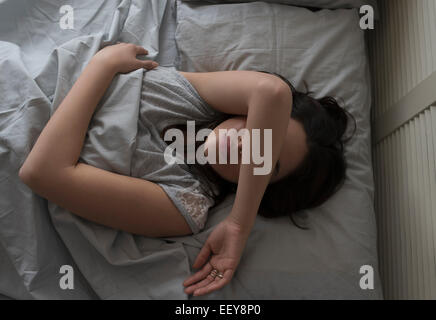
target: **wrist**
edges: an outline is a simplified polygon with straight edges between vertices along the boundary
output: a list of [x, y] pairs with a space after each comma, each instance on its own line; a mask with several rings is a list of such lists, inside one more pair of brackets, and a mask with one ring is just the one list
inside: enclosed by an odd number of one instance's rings
[[112, 61], [111, 61], [105, 57], [96, 54], [91, 60], [89, 64], [90, 65], [94, 66], [102, 71], [108, 74], [108, 76], [114, 76], [118, 73], [117, 64]]
[[239, 233], [246, 235], [248, 238], [248, 236], [251, 232], [252, 228], [254, 224], [254, 221], [241, 220], [239, 217], [231, 212], [226, 218], [227, 222], [229, 223], [237, 229]]

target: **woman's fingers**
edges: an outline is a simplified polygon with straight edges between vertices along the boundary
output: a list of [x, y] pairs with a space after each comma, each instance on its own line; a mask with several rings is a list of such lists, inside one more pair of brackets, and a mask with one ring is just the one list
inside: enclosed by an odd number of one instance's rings
[[211, 264], [207, 264], [201, 270], [197, 272], [186, 280], [185, 280], [183, 284], [184, 286], [188, 286], [201, 280], [202, 279], [206, 278], [208, 274], [212, 271], [212, 266]]
[[[210, 256], [211, 250], [208, 243], [206, 242], [198, 254], [193, 266], [196, 270], [197, 269], [204, 265], [203, 268], [185, 281], [183, 286], [188, 286], [194, 283], [196, 284], [192, 286], [185, 289], [185, 292], [189, 294], [198, 287], [207, 284], [203, 281], [213, 277], [208, 277], [208, 275], [212, 270], [212, 265], [208, 262], [205, 266], [204, 264]], [[201, 279], [205, 279], [201, 282], [197, 283], [196, 282], [200, 281]]]
[[233, 269], [228, 269], [223, 272], [223, 279], [217, 276], [214, 278], [210, 273], [214, 267], [209, 263], [208, 263], [199, 271], [184, 282], [184, 286], [189, 286], [185, 290], [185, 294], [192, 294], [196, 296], [207, 294], [213, 291], [220, 289], [230, 282], [233, 275]]
[[147, 50], [144, 48], [140, 46], [136, 46], [136, 51], [137, 55], [146, 55], [148, 54], [148, 50]]
[[198, 296], [210, 293], [211, 292], [220, 289], [230, 282], [231, 278], [232, 278], [233, 272], [230, 268], [229, 270], [226, 270], [223, 274], [223, 278], [218, 277], [218, 276], [213, 280], [208, 283], [203, 284], [205, 285], [200, 286], [194, 290], [194, 296]]
[[[147, 69], [152, 69], [158, 66], [159, 65], [157, 62], [150, 60], [142, 60], [138, 59], [138, 61], [140, 65], [140, 67]], [[148, 50], [140, 46], [135, 46], [136, 54], [137, 55], [146, 55], [148, 54]]]
[[147, 69], [152, 69], [158, 66], [159, 64], [157, 62], [150, 60], [142, 61], [144, 60], [138, 60], [140, 65], [140, 67]]
[[206, 241], [198, 255], [192, 267], [197, 269], [204, 265], [207, 261], [211, 253], [211, 248], [209, 247], [209, 243]]
[[214, 281], [214, 279], [209, 273], [211, 272], [208, 272], [207, 275], [200, 278], [201, 281], [198, 282], [184, 289], [186, 294], [191, 294], [200, 288], [207, 286], [209, 284]]

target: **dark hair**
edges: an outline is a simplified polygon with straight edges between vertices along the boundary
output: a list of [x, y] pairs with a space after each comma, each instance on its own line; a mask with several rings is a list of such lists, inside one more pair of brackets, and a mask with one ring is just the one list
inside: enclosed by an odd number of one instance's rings
[[[291, 117], [302, 124], [306, 134], [308, 151], [304, 159], [296, 169], [285, 177], [276, 182], [269, 184], [262, 198], [258, 214], [266, 218], [272, 218], [288, 216], [295, 225], [302, 229], [308, 229], [297, 224], [294, 219], [294, 215], [299, 211], [318, 207], [338, 191], [345, 181], [346, 169], [346, 164], [344, 156], [344, 143], [351, 139], [356, 130], [356, 122], [353, 116], [338, 104], [334, 98], [329, 96], [320, 99], [316, 99], [310, 96], [311, 92], [302, 93], [296, 90], [287, 79], [276, 73], [272, 73], [287, 83], [293, 93], [293, 104]], [[193, 164], [188, 166], [193, 170], [203, 175], [206, 179], [205, 183], [215, 185], [218, 189], [219, 193], [208, 192], [210, 196], [214, 198], [216, 207], [230, 192], [236, 192], [237, 185], [223, 179], [208, 165]], [[344, 139], [344, 135], [347, 129], [349, 119], [354, 120], [354, 130], [350, 137]], [[213, 129], [218, 124], [214, 123], [206, 127]], [[271, 72], [259, 71], [266, 73]]]
[[[307, 138], [306, 140], [308, 151], [304, 159], [298, 167], [286, 177], [268, 186], [262, 199], [259, 214], [264, 217], [271, 218], [288, 215], [293, 223], [299, 228], [306, 229], [298, 225], [293, 218], [294, 214], [301, 210], [314, 208], [320, 206], [341, 188], [345, 180], [346, 174], [346, 163], [344, 155], [344, 144], [351, 139], [355, 132], [357, 127], [354, 117], [347, 111], [339, 106], [335, 98], [329, 96], [319, 99], [311, 97], [311, 92], [302, 93], [296, 90], [289, 81], [280, 75], [275, 74], [287, 83], [293, 93], [293, 105], [291, 113], [291, 117], [303, 125]], [[354, 125], [353, 133], [349, 137], [344, 138], [348, 125], [349, 119], [353, 119]]]

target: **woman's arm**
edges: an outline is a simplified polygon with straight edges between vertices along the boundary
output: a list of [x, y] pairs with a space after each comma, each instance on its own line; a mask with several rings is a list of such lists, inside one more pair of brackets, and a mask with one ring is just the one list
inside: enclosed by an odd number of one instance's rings
[[[285, 82], [273, 75], [252, 71], [239, 70], [235, 71], [201, 72], [200, 73], [180, 72], [195, 88], [203, 99], [213, 108], [223, 113], [239, 115], [247, 115], [246, 127], [252, 134], [252, 129], [261, 129], [261, 149], [263, 154], [263, 135], [264, 129], [271, 129], [273, 134], [272, 141], [272, 169], [275, 166], [283, 143], [290, 116], [292, 104], [292, 94], [290, 88]], [[255, 164], [241, 165], [235, 204], [229, 218], [240, 225], [246, 232], [250, 231], [264, 193], [272, 175], [258, 176], [252, 175]]]
[[[257, 166], [251, 163], [241, 165], [236, 196], [231, 212], [212, 232], [195, 260], [193, 267], [202, 269], [184, 281], [185, 290], [186, 294], [203, 295], [219, 289], [229, 283], [238, 265], [247, 240], [255, 221], [261, 200], [271, 177], [271, 173], [267, 175], [253, 175], [253, 170]], [[261, 129], [260, 150], [264, 150], [263, 139], [263, 129], [272, 129], [272, 167], [276, 165], [284, 140], [292, 106], [292, 94], [288, 86], [278, 79], [271, 79], [271, 81], [263, 81], [256, 85], [254, 92], [250, 97], [247, 108], [248, 112], [246, 126], [251, 133], [253, 129]], [[209, 273], [215, 268], [224, 276], [213, 278]]]
[[[264, 140], [264, 131], [270, 128], [272, 133], [271, 146], [272, 153], [271, 157], [264, 157], [272, 159], [271, 168], [274, 168], [279, 157], [286, 134], [291, 112], [292, 104], [292, 94], [288, 86], [282, 81], [277, 78], [268, 82], [261, 83], [249, 102], [249, 106], [247, 118], [246, 127], [250, 132], [250, 136], [253, 137], [252, 129], [260, 129], [260, 150], [263, 155], [265, 151]], [[266, 175], [253, 175], [254, 168], [263, 166], [264, 164], [255, 165], [251, 160], [250, 164], [241, 164], [235, 201], [231, 212], [227, 218], [241, 226], [242, 231], [249, 234], [254, 224], [257, 213], [263, 196], [272, 175], [272, 171]]]
[[44, 129], [20, 171], [20, 179], [37, 194], [83, 218], [113, 228], [136, 234], [152, 237], [186, 235], [192, 233], [186, 221], [162, 188], [156, 184], [145, 180], [117, 174], [77, 162], [91, 117], [99, 100], [117, 72], [127, 72], [144, 67], [154, 67], [151, 61], [140, 61], [135, 56], [139, 54], [147, 54], [145, 49], [133, 45], [121, 44], [104, 48], [92, 59]]
[[[57, 176], [64, 170], [76, 166], [81, 152], [88, 127], [92, 116], [99, 101], [107, 89], [116, 73], [128, 72], [142, 67], [153, 68], [152, 61], [144, 61], [137, 59], [132, 59], [132, 55], [144, 55], [148, 53], [144, 48], [130, 44], [123, 44], [107, 47], [101, 50], [93, 57], [58, 108], [48, 122], [21, 168], [19, 174], [22, 179], [27, 180], [36, 175], [48, 180]], [[107, 54], [110, 49], [110, 58]]]
[[282, 80], [273, 75], [254, 71], [236, 70], [230, 71], [202, 72], [185, 72], [179, 71], [193, 86], [202, 98], [214, 109], [227, 114], [238, 115], [247, 115], [250, 101], [259, 88], [270, 83], [274, 88], [272, 89], [278, 89], [285, 84]]

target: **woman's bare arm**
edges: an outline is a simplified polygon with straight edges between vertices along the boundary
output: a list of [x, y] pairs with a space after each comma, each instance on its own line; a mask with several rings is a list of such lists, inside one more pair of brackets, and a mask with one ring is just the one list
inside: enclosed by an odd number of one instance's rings
[[[151, 61], [144, 61], [137, 59], [133, 59], [131, 55], [143, 55], [148, 53], [145, 49], [131, 44], [118, 44], [120, 45], [106, 47], [100, 51], [93, 57], [48, 122], [20, 170], [21, 174], [32, 173], [51, 175], [64, 168], [76, 165], [81, 152], [88, 127], [92, 116], [98, 103], [107, 89], [116, 73], [148, 67], [152, 68]], [[117, 64], [106, 56], [108, 52], [112, 53], [115, 49], [117, 56]]]
[[179, 71], [193, 86], [204, 100], [214, 109], [224, 113], [235, 115], [247, 115], [250, 101], [260, 86], [267, 85], [271, 85], [276, 86], [278, 90], [286, 84], [274, 75], [254, 71], [236, 70], [231, 71], [203, 72], [185, 72]]
[[[81, 163], [77, 163], [91, 118], [96, 106], [117, 72], [128, 72], [144, 67], [153, 68], [151, 61], [136, 60], [136, 54], [146, 54], [145, 49], [133, 45], [121, 44], [105, 48], [96, 55], [87, 66], [45, 127], [20, 170], [19, 175], [21, 180], [37, 194], [83, 218], [110, 227], [132, 233], [152, 237], [186, 235], [191, 233], [188, 224], [161, 187], [147, 180], [120, 175]], [[105, 57], [109, 49], [111, 56]], [[116, 67], [111, 65], [118, 60]]]
[[[264, 129], [272, 129], [272, 167], [273, 169], [279, 157], [289, 121], [292, 105], [292, 94], [289, 87], [285, 82], [273, 75], [252, 71], [222, 71], [201, 73], [179, 72], [188, 79], [202, 97], [210, 106], [219, 111], [230, 114], [241, 115], [247, 115], [246, 127], [252, 133], [252, 129], [260, 129], [261, 137], [261, 144], [260, 149], [263, 154], [263, 137]], [[228, 216], [241, 224], [245, 229], [250, 230], [259, 207], [262, 198], [272, 175], [257, 176], [253, 175], [253, 169], [257, 166], [252, 163], [241, 165], [236, 198], [232, 213]]]
[[[285, 138], [292, 107], [292, 94], [289, 87], [285, 82], [273, 75], [252, 71], [225, 71], [205, 73], [182, 73], [196, 89], [202, 98], [213, 108], [224, 113], [238, 115], [247, 115], [246, 127], [253, 138], [253, 129], [260, 129], [260, 147], [261, 153], [264, 157], [264, 129], [272, 129], [271, 157], [265, 156], [271, 160], [271, 168], [275, 167]], [[193, 268], [201, 269], [184, 281], [185, 290], [186, 294], [203, 295], [218, 290], [230, 282], [238, 265], [250, 233], [254, 224], [261, 201], [267, 186], [271, 179], [272, 171], [265, 175], [253, 175], [255, 165], [251, 160], [249, 164], [241, 164], [235, 201], [229, 215], [216, 226], [205, 242], [194, 263]], [[213, 269], [218, 270], [222, 278], [213, 278], [210, 274]]]
[[[270, 168], [274, 168], [279, 157], [282, 146], [285, 139], [292, 106], [292, 95], [289, 87], [279, 80], [279, 84], [273, 81], [260, 86], [250, 101], [249, 109], [247, 117], [246, 128], [252, 133], [254, 129], [260, 129], [260, 150], [263, 155], [265, 151], [264, 140], [264, 134], [266, 129], [271, 129], [272, 134], [271, 145], [272, 154], [271, 156], [272, 162]], [[233, 220], [238, 223], [249, 232], [253, 226], [262, 198], [271, 178], [272, 171], [266, 175], [254, 175], [254, 168], [263, 166], [264, 164], [257, 165], [251, 162], [250, 164], [241, 164], [235, 201], [229, 217]]]

